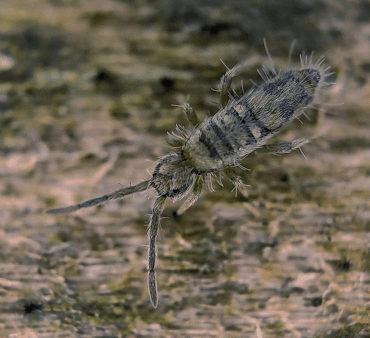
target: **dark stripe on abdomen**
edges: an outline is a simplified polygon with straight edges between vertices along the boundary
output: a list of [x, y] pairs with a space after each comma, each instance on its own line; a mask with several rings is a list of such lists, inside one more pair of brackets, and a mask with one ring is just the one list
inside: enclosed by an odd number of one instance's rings
[[210, 123], [211, 128], [212, 128], [216, 135], [221, 141], [223, 145], [227, 150], [230, 154], [235, 154], [235, 152], [232, 146], [228, 140], [223, 132], [214, 121], [211, 120]]
[[253, 116], [252, 117], [252, 123], [260, 129], [260, 135], [259, 139], [260, 139], [272, 134], [273, 132], [262, 124], [262, 122]]
[[208, 149], [210, 157], [213, 158], [220, 158], [220, 157], [215, 148], [208, 138], [205, 135], [203, 131], [202, 130], [199, 136], [199, 142], [203, 143], [206, 148]]
[[244, 115], [244, 118], [241, 117], [235, 109], [236, 108], [231, 107], [226, 111], [226, 115], [230, 115], [236, 118], [237, 122], [237, 125], [241, 127], [243, 131], [247, 134], [248, 138], [246, 144], [247, 145], [255, 144], [257, 142], [254, 136], [251, 131], [247, 121], [245, 119], [247, 116], [247, 114]]
[[243, 121], [251, 127], [249, 128], [258, 127], [260, 130], [260, 134], [259, 139], [260, 139], [272, 134], [273, 131], [266, 127], [257, 117], [254, 113], [249, 107], [247, 98], [244, 98], [244, 100], [242, 99], [239, 104], [240, 104], [246, 107], [246, 113], [244, 114]]

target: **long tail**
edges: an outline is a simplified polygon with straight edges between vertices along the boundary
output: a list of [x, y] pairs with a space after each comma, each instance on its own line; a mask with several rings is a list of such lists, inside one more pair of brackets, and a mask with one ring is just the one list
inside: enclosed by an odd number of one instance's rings
[[134, 186], [127, 187], [116, 191], [110, 194], [105, 195], [74, 205], [62, 208], [51, 209], [46, 211], [46, 213], [56, 214], [73, 212], [82, 208], [86, 208], [101, 204], [105, 202], [110, 200], [119, 199], [131, 194], [147, 190], [149, 187], [150, 180], [146, 180]]

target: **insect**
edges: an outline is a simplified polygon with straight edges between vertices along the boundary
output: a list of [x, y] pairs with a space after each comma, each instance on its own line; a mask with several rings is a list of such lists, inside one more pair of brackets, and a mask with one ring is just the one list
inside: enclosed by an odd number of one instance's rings
[[[264, 82], [260, 85], [256, 85], [248, 92], [236, 98], [230, 94], [232, 79], [239, 73], [243, 66], [243, 62], [228, 70], [220, 79], [220, 110], [212, 116], [205, 118], [201, 123], [190, 105], [186, 104], [181, 106], [193, 128], [190, 132], [181, 127], [177, 127], [177, 132], [171, 133], [167, 141], [174, 151], [159, 159], [155, 167], [151, 178], [136, 185], [121, 189], [109, 194], [67, 207], [48, 210], [51, 214], [67, 213], [101, 204], [108, 201], [122, 198], [128, 195], [144, 191], [151, 188], [155, 189], [157, 196], [153, 205], [148, 227], [149, 246], [148, 255], [148, 286], [151, 303], [155, 309], [158, 305], [158, 298], [156, 272], [156, 242], [162, 213], [167, 199], [174, 201], [190, 195], [176, 212], [179, 216], [195, 203], [201, 193], [205, 179], [209, 177], [214, 177], [217, 173], [226, 175], [237, 189], [244, 186], [241, 178], [235, 171], [235, 167], [242, 167], [240, 161], [256, 149], [266, 145], [268, 140], [283, 127], [303, 113], [303, 109], [312, 104], [318, 92], [326, 83], [330, 67], [325, 67], [323, 56], [314, 63], [313, 56], [301, 56], [301, 68], [277, 72], [274, 68], [265, 42], [266, 51], [270, 61], [270, 66], [264, 65], [260, 74]], [[268, 152], [276, 154], [288, 153], [308, 142], [304, 137], [291, 142], [284, 142], [268, 146]]]

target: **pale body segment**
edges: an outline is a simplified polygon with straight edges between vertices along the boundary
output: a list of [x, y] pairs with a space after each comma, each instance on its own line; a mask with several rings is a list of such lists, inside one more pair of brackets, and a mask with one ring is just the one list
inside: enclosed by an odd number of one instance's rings
[[[306, 58], [302, 63], [301, 69], [295, 69], [277, 74], [275, 70], [265, 70], [265, 82], [236, 99], [229, 96], [232, 79], [240, 70], [242, 66], [238, 65], [227, 71], [221, 79], [220, 100], [221, 109], [214, 115], [205, 119], [201, 123], [190, 105], [186, 104], [181, 106], [194, 128], [190, 133], [178, 128], [179, 135], [172, 133], [167, 141], [173, 148], [173, 153], [166, 155], [159, 160], [153, 172], [151, 179], [130, 187], [121, 189], [111, 194], [106, 195], [72, 206], [50, 210], [46, 211], [53, 214], [70, 212], [100, 204], [113, 199], [118, 199], [131, 194], [153, 188], [157, 191], [157, 197], [153, 206], [148, 228], [149, 244], [148, 285], [151, 302], [154, 308], [158, 306], [157, 284], [155, 271], [157, 258], [156, 249], [156, 241], [160, 224], [160, 217], [164, 209], [166, 199], [169, 198], [174, 201], [183, 198], [187, 193], [191, 194], [176, 213], [180, 215], [196, 202], [202, 190], [205, 176], [212, 176], [218, 172], [224, 173], [233, 183], [237, 189], [243, 186], [242, 179], [234, 172], [234, 167], [240, 166], [240, 161], [253, 151], [265, 145], [270, 138], [301, 113], [303, 109], [313, 102], [318, 91], [325, 83], [325, 78], [329, 75], [328, 68], [321, 66], [324, 60], [320, 59], [314, 64]], [[292, 142], [284, 142], [269, 146], [267, 151], [278, 154], [288, 153], [306, 143], [308, 139], [299, 139]]]

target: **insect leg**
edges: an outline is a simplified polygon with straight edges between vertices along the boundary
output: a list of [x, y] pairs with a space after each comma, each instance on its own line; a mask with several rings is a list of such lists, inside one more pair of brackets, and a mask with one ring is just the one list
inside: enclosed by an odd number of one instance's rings
[[293, 150], [298, 149], [305, 144], [309, 142], [309, 140], [305, 138], [301, 138], [290, 142], [283, 142], [276, 144], [266, 145], [266, 148], [259, 149], [258, 152], [265, 152], [277, 155], [289, 153]]
[[239, 63], [232, 68], [228, 69], [225, 64], [224, 64], [227, 69], [227, 72], [221, 77], [220, 82], [220, 103], [222, 108], [224, 108], [227, 104], [229, 100], [230, 96], [230, 90], [233, 77], [237, 76], [240, 72], [241, 69], [250, 63], [250, 60], [247, 59]]
[[200, 122], [195, 112], [189, 103], [185, 103], [183, 106], [184, 111], [190, 123], [195, 127], [200, 124]]
[[225, 175], [229, 178], [234, 185], [235, 194], [237, 195], [238, 190], [240, 191], [242, 195], [246, 198], [248, 198], [249, 194], [246, 187], [248, 186], [242, 181], [242, 180], [240, 176], [236, 174], [235, 170], [232, 168], [230, 167], [224, 170]]
[[156, 259], [157, 257], [155, 243], [159, 228], [160, 222], [160, 217], [164, 209], [166, 197], [160, 196], [155, 201], [153, 206], [152, 213], [148, 227], [148, 234], [150, 243], [148, 256], [149, 260], [148, 269], [148, 286], [150, 298], [153, 307], [156, 308], [158, 305], [158, 296], [156, 275], [155, 271], [156, 265]]
[[220, 93], [221, 91], [220, 98], [220, 103], [222, 108], [224, 108], [227, 104], [229, 100], [229, 93], [232, 81], [232, 78], [235, 77], [237, 72], [240, 67], [240, 63], [231, 69], [228, 69], [226, 73], [221, 77], [220, 82]]
[[196, 202], [199, 197], [202, 190], [203, 184], [203, 178], [202, 176], [198, 176], [193, 187], [193, 189], [191, 195], [180, 207], [177, 211], [176, 214], [176, 216], [178, 216], [182, 214]]
[[191, 124], [195, 127], [200, 124], [200, 121], [197, 116], [195, 112], [189, 103], [186, 103], [182, 105], [171, 105], [173, 106], [182, 108], [188, 119]]

